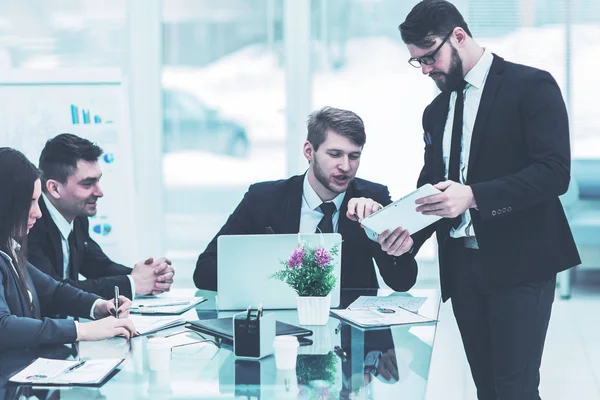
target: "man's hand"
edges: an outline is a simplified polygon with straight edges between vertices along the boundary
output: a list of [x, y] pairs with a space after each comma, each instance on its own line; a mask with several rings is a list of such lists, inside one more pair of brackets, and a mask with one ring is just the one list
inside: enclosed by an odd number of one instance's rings
[[379, 361], [378, 370], [379, 373], [384, 380], [390, 383], [394, 383], [398, 381], [399, 377], [396, 355], [394, 349], [389, 349], [381, 355], [381, 357]]
[[173, 281], [174, 271], [173, 267], [171, 265], [171, 261], [165, 258], [157, 258], [159, 259], [148, 258], [147, 260], [138, 262], [134, 267], [131, 275], [135, 282], [136, 294], [141, 295], [151, 294], [156, 295], [169, 290]]
[[381, 204], [369, 198], [353, 198], [349, 200], [348, 205], [347, 212], [346, 216], [351, 220], [356, 221], [356, 217], [361, 220], [367, 217], [373, 213], [383, 208]]
[[[109, 300], [105, 300], [99, 301], [94, 309], [94, 317], [97, 319], [101, 319], [110, 316], [114, 316], [115, 312], [114, 299]], [[117, 311], [117, 315], [121, 318], [128, 318], [130, 310], [132, 304], [131, 300], [124, 296], [119, 296], [119, 307]]]
[[453, 181], [447, 180], [433, 186], [442, 191], [442, 193], [421, 198], [416, 200], [415, 203], [420, 205], [415, 210], [425, 215], [434, 215], [447, 218], [454, 218], [464, 213], [467, 209], [477, 207], [472, 190], [469, 186], [458, 183]]
[[400, 256], [408, 252], [413, 246], [414, 242], [408, 231], [399, 227], [392, 232], [387, 230], [380, 234], [377, 239], [383, 251], [392, 256]]
[[156, 295], [161, 293], [165, 291], [169, 291], [172, 284], [175, 272], [171, 261], [164, 257], [162, 257], [155, 260], [152, 258], [147, 259], [145, 262], [146, 265], [151, 265], [154, 269], [154, 274], [158, 277], [156, 278], [155, 287], [151, 294]]

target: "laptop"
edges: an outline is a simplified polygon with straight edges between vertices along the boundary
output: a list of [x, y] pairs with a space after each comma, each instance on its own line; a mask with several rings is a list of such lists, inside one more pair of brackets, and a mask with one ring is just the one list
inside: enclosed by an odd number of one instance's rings
[[[226, 318], [222, 318], [193, 321], [189, 321], [185, 328], [194, 330], [204, 334], [207, 334], [221, 340], [226, 344], [233, 344], [233, 321], [231, 316]], [[295, 336], [298, 338], [300, 345], [309, 345], [313, 342], [307, 337], [313, 335], [313, 331], [305, 328], [279, 321], [276, 321], [276, 335], [290, 335]]]
[[[287, 260], [292, 252], [299, 244], [305, 243], [315, 246], [323, 246], [327, 249], [331, 249], [335, 244], [341, 243], [342, 239], [340, 233], [329, 233], [325, 234], [280, 234], [258, 235], [223, 235], [218, 238], [217, 267], [217, 291], [216, 302], [218, 310], [245, 310], [249, 305], [256, 309], [261, 303], [264, 309], [297, 309], [296, 292], [284, 282], [274, 279], [268, 279], [271, 275], [284, 267], [280, 261]], [[339, 254], [333, 258], [334, 266], [333, 273], [336, 279], [336, 284], [331, 293], [331, 307], [336, 308], [340, 306], [341, 248], [340, 244]]]

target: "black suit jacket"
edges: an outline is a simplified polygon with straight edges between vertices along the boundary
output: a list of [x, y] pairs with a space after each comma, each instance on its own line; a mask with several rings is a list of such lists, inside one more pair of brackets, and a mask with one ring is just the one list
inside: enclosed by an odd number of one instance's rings
[[62, 282], [57, 281], [28, 264], [28, 271], [27, 283], [32, 295], [34, 309], [30, 309], [29, 295], [21, 286], [16, 272], [4, 256], [0, 254], [0, 351], [19, 348], [28, 348], [43, 345], [63, 344], [76, 342], [77, 335], [74, 321], [63, 319], [40, 318], [40, 315], [66, 314], [77, 317], [90, 318], [91, 307], [99, 297], [82, 291]]
[[[87, 292], [94, 293], [104, 298], [109, 299], [114, 297], [114, 287], [118, 286], [120, 295], [132, 298], [130, 279], [126, 276], [131, 273], [132, 269], [116, 263], [106, 256], [100, 247], [89, 235], [89, 220], [85, 217], [76, 217], [73, 223], [74, 245], [70, 246], [71, 258], [71, 264], [68, 279], [64, 281]], [[28, 259], [35, 267], [59, 281], [63, 281], [63, 256], [60, 231], [52, 219], [42, 197], [39, 200], [42, 216], [30, 231], [28, 237]], [[87, 280], [79, 280], [80, 272]]]
[[[478, 208], [470, 210], [481, 256], [485, 264], [485, 272], [494, 286], [508, 285], [535, 280], [551, 279], [558, 272], [579, 264], [580, 260], [559, 196], [567, 191], [570, 178], [570, 149], [568, 115], [558, 86], [549, 72], [508, 62], [495, 55], [486, 81], [473, 130], [470, 156], [467, 174], [467, 184], [471, 186]], [[426, 135], [431, 135], [432, 143], [425, 146], [425, 163], [418, 180], [418, 186], [428, 183], [434, 184], [444, 180], [445, 170], [442, 154], [442, 140], [449, 107], [450, 93], [442, 92], [425, 110], [423, 116], [423, 128]], [[453, 266], [448, 254], [449, 220], [444, 219], [413, 236], [417, 250], [435, 230], [438, 240], [442, 295], [444, 302], [452, 295]]]
[[[258, 183], [251, 186], [241, 202], [228, 219], [226, 223], [208, 245], [205, 251], [199, 256], [194, 274], [194, 282], [199, 289], [217, 290], [217, 238], [221, 235], [252, 234], [263, 234], [267, 233], [290, 234], [299, 233], [304, 174], [285, 180]], [[364, 231], [357, 222], [349, 220], [346, 216], [348, 200], [355, 197], [364, 197], [371, 198], [385, 206], [391, 202], [388, 187], [357, 178], [349, 185], [341, 207], [338, 228], [343, 240], [342, 249], [341, 288], [378, 288], [373, 261], [375, 257], [381, 275], [388, 286], [397, 291], [406, 291], [415, 284], [417, 272], [417, 264], [412, 255], [407, 253], [399, 257], [392, 257], [383, 252], [379, 244], [368, 239]]]

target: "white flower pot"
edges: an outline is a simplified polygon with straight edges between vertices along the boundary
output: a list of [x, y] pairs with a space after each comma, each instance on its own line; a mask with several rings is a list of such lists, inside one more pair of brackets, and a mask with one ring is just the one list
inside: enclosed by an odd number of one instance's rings
[[331, 302], [331, 297], [329, 293], [327, 296], [321, 297], [311, 297], [297, 296], [297, 302], [298, 316], [300, 325], [325, 325], [329, 319], [329, 313]]

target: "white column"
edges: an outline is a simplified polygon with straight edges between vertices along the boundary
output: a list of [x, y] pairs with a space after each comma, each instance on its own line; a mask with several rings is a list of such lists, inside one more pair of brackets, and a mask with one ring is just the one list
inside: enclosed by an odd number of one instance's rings
[[164, 256], [164, 225], [162, 167], [162, 107], [161, 84], [162, 50], [162, 0], [127, 0], [129, 40], [128, 65], [125, 71], [125, 78], [129, 86], [129, 92], [135, 188], [137, 202], [135, 210], [135, 219], [137, 227], [140, 257], [157, 256]]
[[286, 98], [286, 119], [287, 139], [286, 143], [287, 169], [288, 176], [304, 172], [308, 165], [302, 154], [302, 145], [306, 138], [306, 122], [308, 115], [311, 111], [311, 42], [310, 38], [311, 26], [311, 13], [310, 0], [285, 0], [284, 7], [285, 72]]
[[267, 0], [267, 13], [266, 17], [267, 41], [267, 47], [269, 52], [274, 52], [274, 44], [275, 40], [274, 38], [275, 16], [275, 0]]
[[321, 0], [320, 5], [320, 38], [321, 48], [320, 71], [328, 71], [331, 65], [329, 57], [330, 52], [329, 49], [329, 11], [327, 5], [327, 1]]

